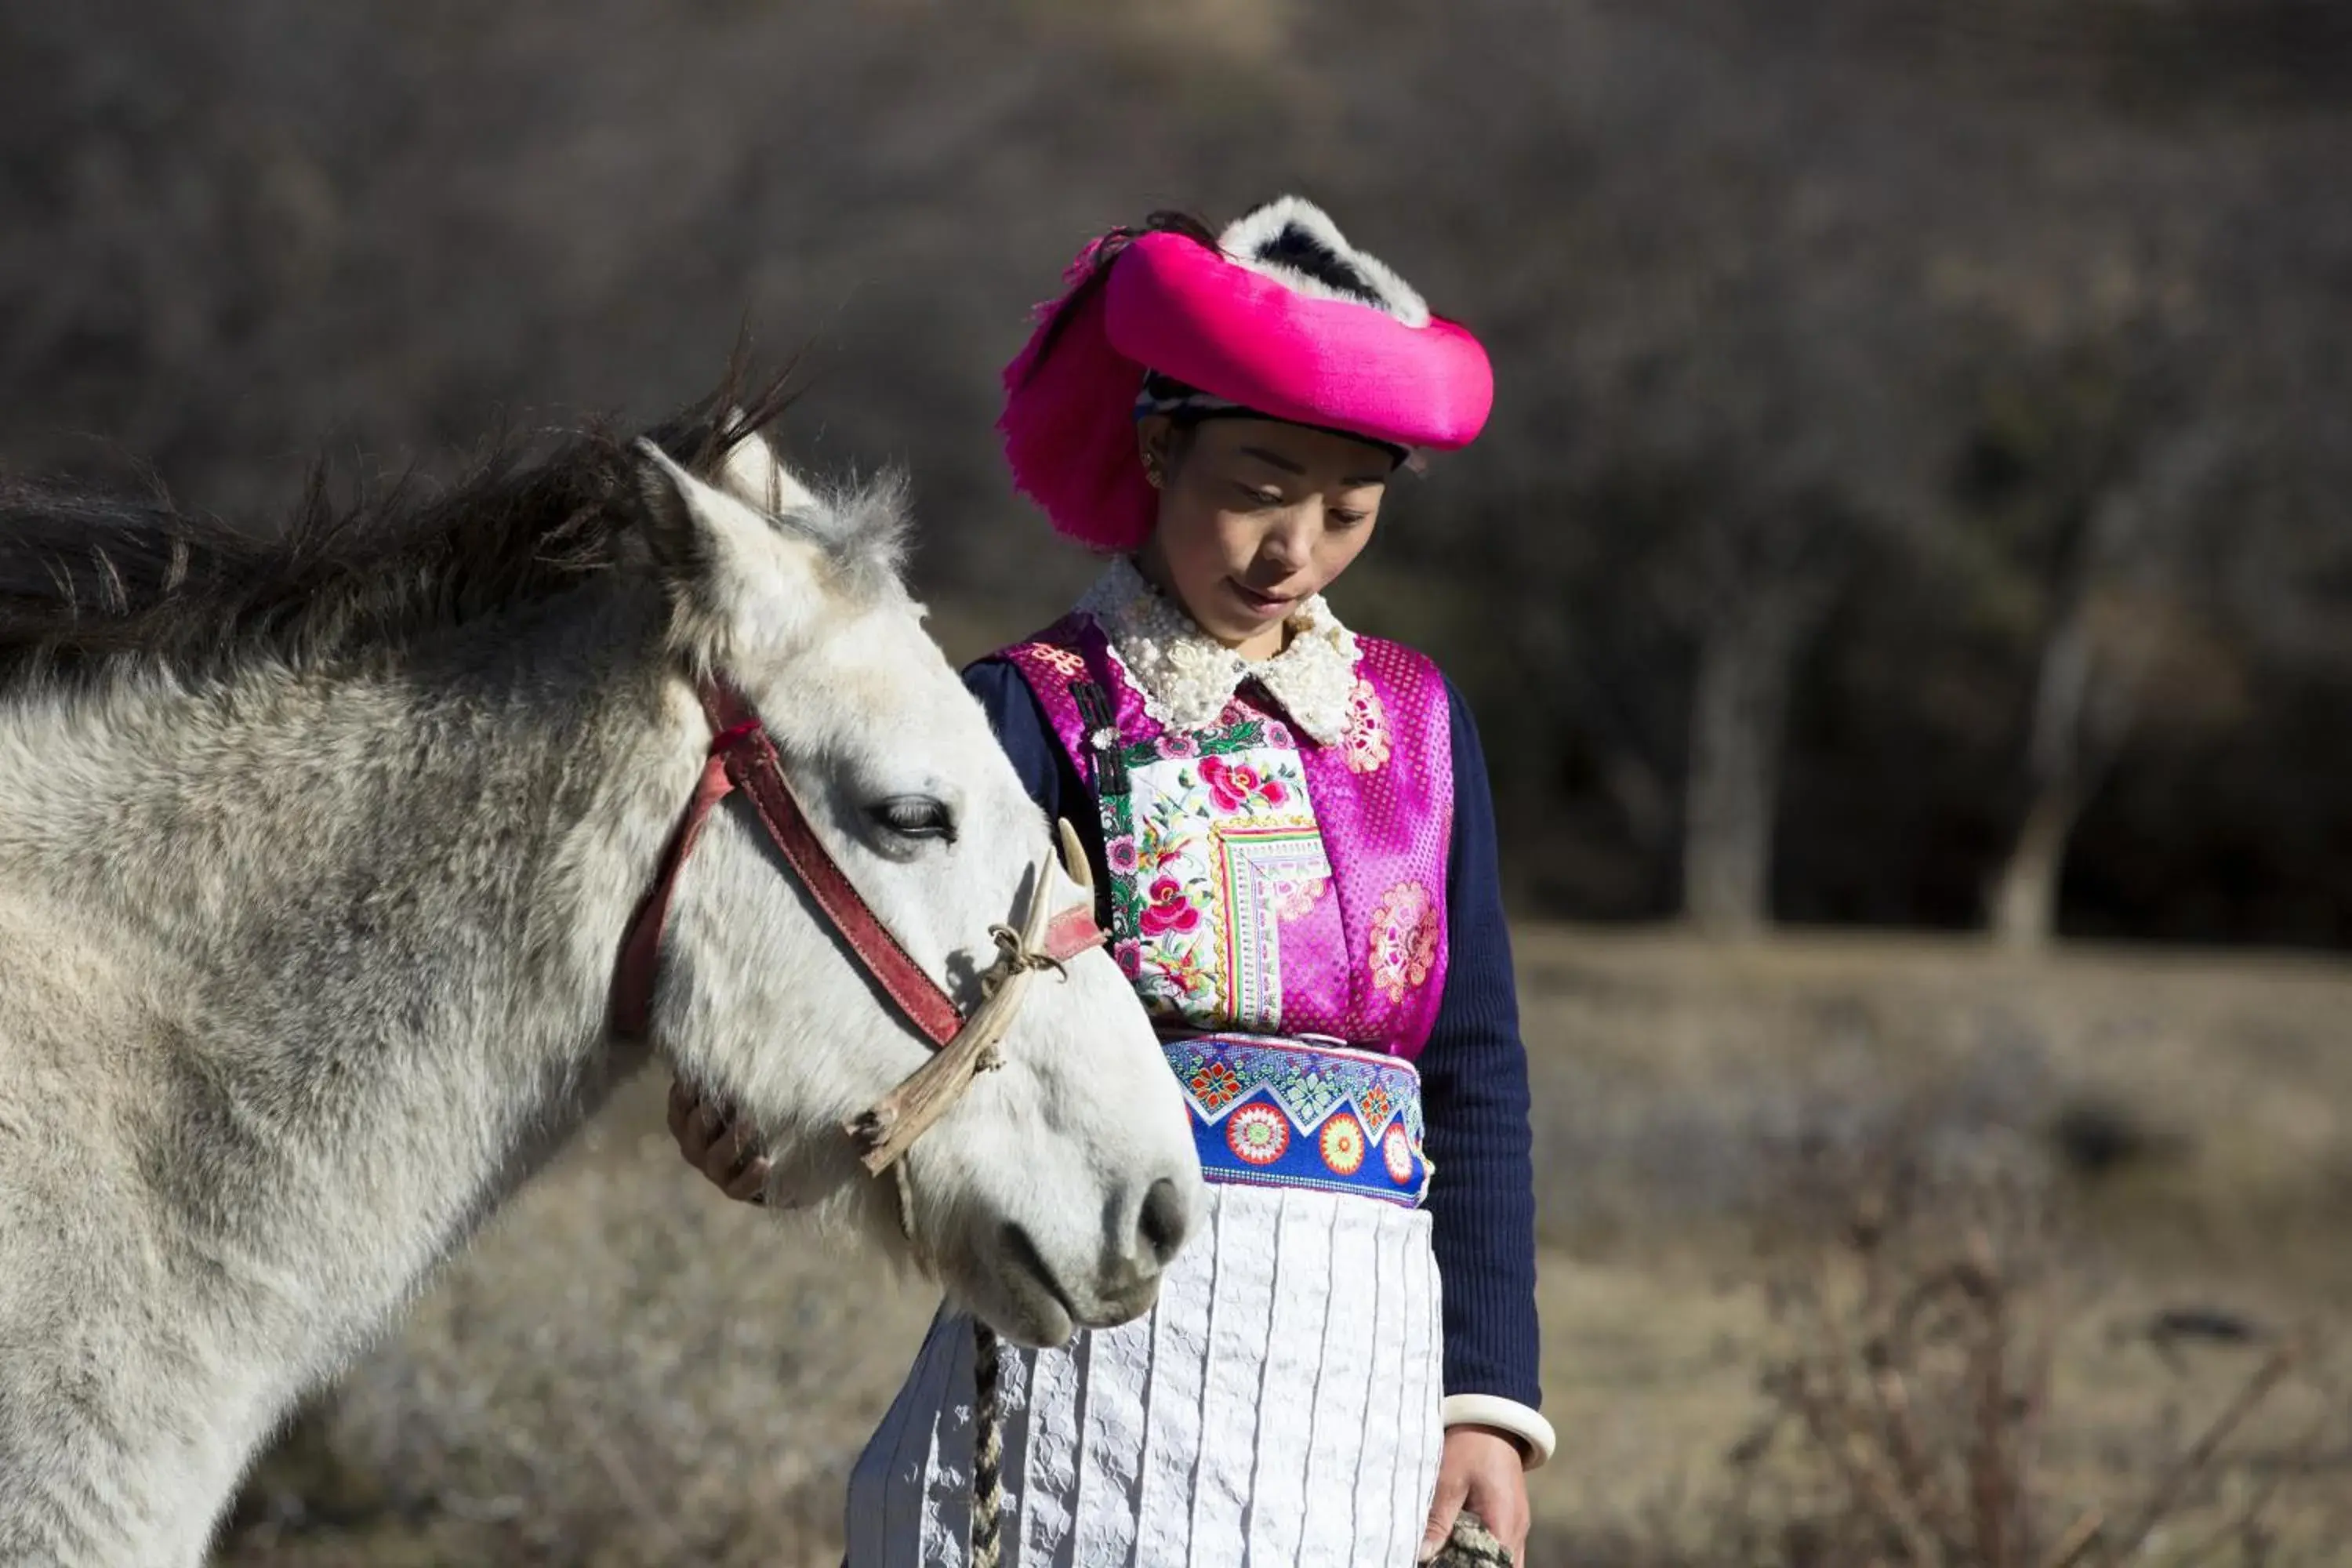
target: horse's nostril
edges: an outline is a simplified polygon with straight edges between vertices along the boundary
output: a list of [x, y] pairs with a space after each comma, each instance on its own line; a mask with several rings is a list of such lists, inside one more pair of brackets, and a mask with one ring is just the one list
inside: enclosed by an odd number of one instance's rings
[[1163, 1267], [1171, 1261], [1183, 1244], [1192, 1218], [1180, 1189], [1171, 1179], [1161, 1178], [1154, 1182], [1145, 1195], [1139, 1219], [1139, 1236], [1151, 1258]]

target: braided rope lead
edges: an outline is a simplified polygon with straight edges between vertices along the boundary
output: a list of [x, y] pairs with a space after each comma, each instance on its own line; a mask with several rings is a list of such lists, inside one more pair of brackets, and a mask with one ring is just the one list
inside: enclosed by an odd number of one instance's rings
[[1002, 1344], [995, 1333], [977, 1318], [972, 1319], [975, 1381], [975, 1436], [969, 1547], [969, 1568], [1001, 1568], [1003, 1496], [1002, 1479], [1003, 1431], [999, 1397]]

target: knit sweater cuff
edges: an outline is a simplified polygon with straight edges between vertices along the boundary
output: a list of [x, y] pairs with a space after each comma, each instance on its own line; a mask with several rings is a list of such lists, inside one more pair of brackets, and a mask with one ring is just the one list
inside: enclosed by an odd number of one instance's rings
[[1525, 1468], [1530, 1471], [1543, 1466], [1553, 1455], [1557, 1438], [1551, 1424], [1534, 1408], [1506, 1398], [1486, 1394], [1468, 1394], [1446, 1395], [1442, 1404], [1442, 1423], [1447, 1428], [1461, 1426], [1480, 1426], [1497, 1429], [1517, 1439], [1523, 1447]]

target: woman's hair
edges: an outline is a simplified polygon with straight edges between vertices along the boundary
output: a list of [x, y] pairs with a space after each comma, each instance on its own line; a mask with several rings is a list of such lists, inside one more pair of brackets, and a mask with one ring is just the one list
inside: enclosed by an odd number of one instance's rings
[[1159, 209], [1149, 215], [1136, 233], [1160, 232], [1179, 234], [1207, 248], [1214, 250], [1220, 248], [1217, 236], [1203, 220], [1192, 214], [1178, 209]]

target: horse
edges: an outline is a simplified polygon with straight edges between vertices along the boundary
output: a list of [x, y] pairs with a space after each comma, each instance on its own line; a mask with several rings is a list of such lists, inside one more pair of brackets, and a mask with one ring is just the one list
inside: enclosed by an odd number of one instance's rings
[[[905, 587], [903, 482], [814, 489], [785, 467], [762, 432], [782, 399], [717, 397], [631, 441], [592, 428], [494, 459], [445, 491], [338, 510], [319, 485], [292, 521], [267, 530], [58, 485], [0, 481], [0, 1564], [197, 1563], [250, 1458], [302, 1397], [343, 1369], [452, 1252], [627, 1079], [653, 1060], [740, 1110], [772, 1153], [771, 1197], [935, 1276], [948, 1296], [1007, 1337], [1039, 1345], [1146, 1312], [1199, 1205], [1199, 1172], [1178, 1094], [1141, 1006], [1107, 952], [1038, 953], [1030, 911], [1093, 905]], [[940, 1056], [765, 823], [768, 795], [721, 800], [706, 785], [750, 731], [770, 753], [816, 853], [909, 971], [962, 1011], [990, 1013], [1011, 952], [1028, 993], [955, 1101], [881, 1183], [845, 1127]], [[647, 931], [642, 1030], [616, 1026], [615, 968]], [[714, 739], [713, 690], [743, 710]]]

